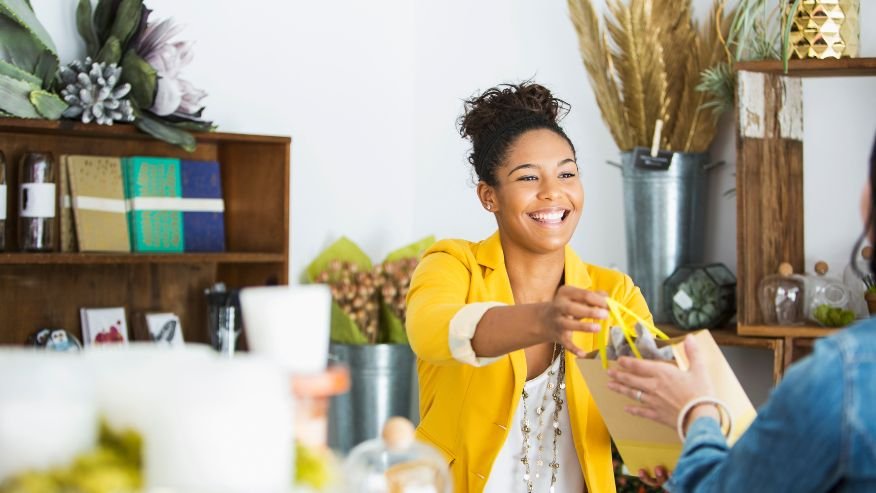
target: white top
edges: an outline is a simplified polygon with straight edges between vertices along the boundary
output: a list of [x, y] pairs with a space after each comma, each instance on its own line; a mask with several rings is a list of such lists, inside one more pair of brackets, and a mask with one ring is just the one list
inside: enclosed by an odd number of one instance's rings
[[[562, 433], [557, 439], [557, 451], [559, 467], [554, 490], [551, 490], [551, 470], [549, 465], [553, 458], [553, 415], [555, 408], [551, 390], [547, 388], [548, 383], [554, 383], [556, 376], [549, 377], [548, 370], [524, 384], [525, 389], [529, 397], [527, 401], [527, 417], [531, 425], [529, 458], [530, 470], [534, 493], [580, 493], [584, 491], [585, 485], [573, 439], [565, 392], [560, 391], [564, 404], [559, 415], [560, 429]], [[523, 416], [523, 399], [521, 395], [507, 438], [494, 463], [484, 490], [485, 493], [527, 493], [527, 482], [523, 479], [526, 467], [520, 462], [523, 455], [523, 434], [521, 427]], [[542, 423], [539, 427], [536, 408], [545, 401]], [[560, 355], [551, 366], [556, 373], [559, 369]], [[537, 463], [539, 455], [544, 464], [539, 467]], [[547, 401], [541, 400], [547, 392]], [[542, 435], [541, 441], [536, 437]]]
[[[549, 465], [553, 458], [553, 416], [555, 404], [552, 398], [552, 390], [547, 390], [548, 383], [555, 383], [556, 376], [549, 377], [547, 368], [542, 374], [525, 383], [524, 387], [529, 397], [527, 401], [527, 416], [531, 424], [529, 461], [534, 493], [580, 493], [585, 491], [585, 483], [573, 440], [565, 390], [560, 391], [564, 404], [559, 415], [559, 426], [562, 433], [558, 438], [557, 449], [559, 468], [554, 489], [550, 488], [551, 472]], [[492, 467], [484, 493], [528, 493], [527, 482], [523, 479], [525, 467], [520, 461], [523, 454], [523, 433], [521, 427], [523, 416], [523, 398], [521, 394], [508, 435]], [[470, 303], [459, 310], [450, 322], [449, 333], [450, 350], [455, 359], [463, 363], [478, 367], [489, 365], [502, 357], [489, 358], [477, 357], [471, 345], [471, 340], [484, 313], [491, 308], [506, 305], [496, 302]], [[544, 406], [542, 423], [539, 427], [536, 410], [543, 401]], [[556, 373], [559, 369], [560, 359], [565, 355], [560, 355], [550, 366]], [[540, 454], [543, 465], [538, 467], [539, 447], [543, 447]], [[542, 400], [547, 391], [547, 401]], [[540, 433], [543, 439], [537, 440]]]

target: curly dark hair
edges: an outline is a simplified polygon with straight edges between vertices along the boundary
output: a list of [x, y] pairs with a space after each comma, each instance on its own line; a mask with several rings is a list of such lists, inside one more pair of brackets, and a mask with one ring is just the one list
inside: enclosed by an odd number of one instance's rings
[[524, 82], [517, 85], [505, 84], [491, 88], [479, 95], [465, 101], [465, 111], [458, 121], [459, 131], [462, 137], [471, 139], [472, 150], [468, 158], [479, 179], [492, 186], [496, 186], [495, 171], [501, 164], [515, 140], [526, 131], [537, 129], [549, 129], [561, 136], [568, 142], [574, 154], [574, 145], [557, 122], [569, 112], [570, 105], [562, 100], [554, 97], [548, 89], [536, 83]]

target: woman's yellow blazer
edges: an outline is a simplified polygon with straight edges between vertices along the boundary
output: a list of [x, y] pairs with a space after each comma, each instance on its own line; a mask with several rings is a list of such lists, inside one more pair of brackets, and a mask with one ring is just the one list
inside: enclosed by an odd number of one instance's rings
[[[482, 242], [474, 243], [462, 240], [441, 240], [428, 249], [413, 276], [407, 300], [407, 334], [417, 358], [420, 398], [419, 406], [421, 422], [417, 429], [417, 436], [442, 451], [450, 466], [456, 492], [482, 493], [493, 463], [509, 432], [520, 432], [517, 424], [512, 422], [527, 374], [524, 350], [515, 351], [486, 366], [477, 367], [459, 362], [451, 354], [448, 339], [450, 322], [459, 309], [470, 303], [492, 301], [514, 304], [498, 232]], [[615, 492], [609, 434], [574, 360], [574, 354], [566, 352], [567, 401], [575, 446], [589, 493]], [[565, 284], [591, 290], [603, 290], [648, 321], [652, 319], [644, 298], [628, 276], [618, 271], [585, 264], [567, 244], [565, 251]], [[574, 335], [574, 343], [586, 351], [595, 349], [595, 335], [581, 332]]]

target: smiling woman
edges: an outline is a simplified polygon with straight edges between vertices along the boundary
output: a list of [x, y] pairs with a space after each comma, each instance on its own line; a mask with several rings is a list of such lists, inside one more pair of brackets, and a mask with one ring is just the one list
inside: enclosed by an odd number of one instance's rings
[[466, 102], [465, 113], [460, 119], [460, 133], [473, 143], [469, 159], [478, 177], [477, 194], [485, 210], [494, 215], [499, 230], [484, 241], [442, 240], [427, 251], [413, 276], [407, 302], [407, 333], [418, 360], [421, 422], [417, 436], [444, 451], [458, 492], [571, 492], [615, 490], [608, 432], [573, 359], [594, 349], [599, 322], [607, 317], [606, 296], [615, 299], [649, 322], [652, 318], [640, 291], [625, 274], [582, 262], [569, 245], [585, 202], [574, 146], [557, 122], [568, 110], [567, 104], [536, 83], [495, 87]]

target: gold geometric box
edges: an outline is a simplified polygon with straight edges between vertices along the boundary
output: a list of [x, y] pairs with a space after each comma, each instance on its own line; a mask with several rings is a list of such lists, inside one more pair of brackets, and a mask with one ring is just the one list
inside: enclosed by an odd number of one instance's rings
[[[860, 0], [802, 0], [791, 24], [790, 45], [791, 56], [795, 58], [828, 58], [857, 57], [859, 48], [860, 28], [859, 20]], [[790, 0], [788, 10], [793, 0]]]

